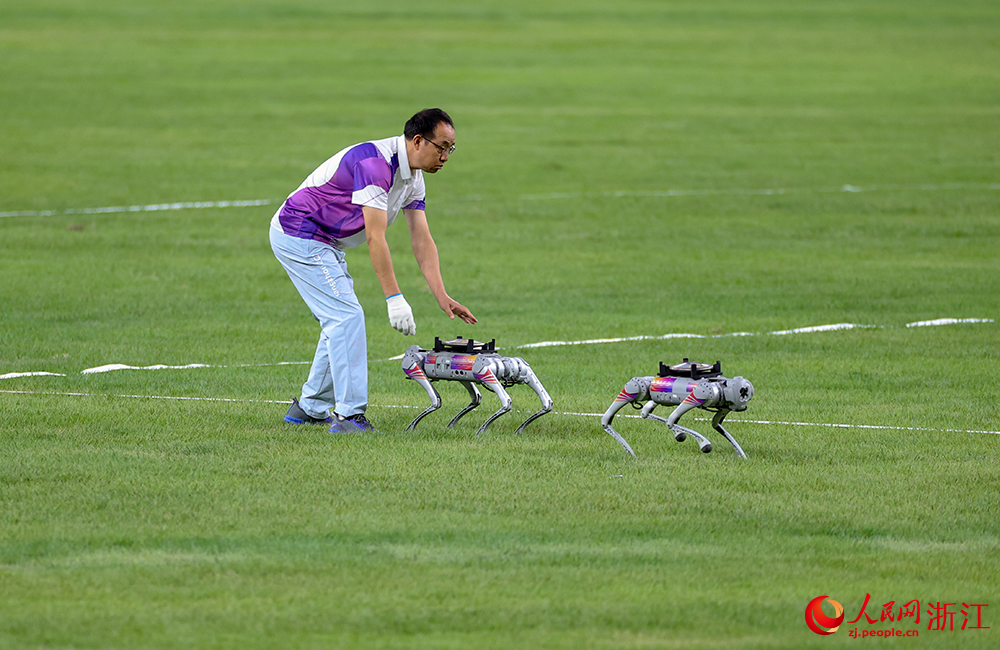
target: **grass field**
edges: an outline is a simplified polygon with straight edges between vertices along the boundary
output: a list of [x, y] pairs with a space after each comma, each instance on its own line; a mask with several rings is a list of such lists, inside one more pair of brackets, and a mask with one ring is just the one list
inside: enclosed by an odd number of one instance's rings
[[[4, 0], [0, 19], [0, 648], [838, 648], [867, 643], [908, 648], [1000, 647], [1000, 331], [1000, 4], [983, 0], [616, 2], [405, 2]], [[267, 224], [278, 204], [317, 164], [347, 144], [398, 134], [413, 111], [440, 105], [456, 119], [458, 149], [443, 172], [428, 179], [428, 211], [449, 292], [478, 315], [475, 328], [446, 320], [422, 284], [402, 225], [389, 229], [397, 275], [415, 313], [419, 335], [406, 339], [392, 330], [364, 247], [347, 254], [368, 326], [374, 436], [339, 437], [282, 423], [288, 397], [298, 393], [319, 332], [267, 245]], [[685, 357], [722, 364], [756, 385], [749, 410], [726, 420], [750, 458], [742, 462], [704, 419], [684, 418], [716, 443], [712, 454], [673, 440], [660, 423], [619, 416], [614, 423], [638, 453], [631, 459], [600, 427], [598, 418], [628, 379]], [[495, 398], [450, 430], [445, 425], [467, 395], [460, 386], [438, 385], [446, 406], [405, 434], [427, 395], [388, 358], [457, 334], [490, 341], [530, 362], [555, 401], [555, 411], [513, 434], [538, 401], [526, 387], [511, 388], [516, 410], [475, 437]], [[843, 604], [846, 618], [838, 633], [818, 637], [804, 623], [806, 604], [822, 594]], [[880, 620], [884, 603], [920, 600], [921, 619]], [[204, 367], [83, 373], [108, 364]], [[919, 638], [851, 638], [852, 632], [919, 631]], [[235, 201], [253, 204], [151, 210], [140, 206]], [[952, 629], [935, 629], [937, 604], [950, 604]], [[537, 348], [534, 342], [632, 339]], [[970, 321], [908, 328], [941, 318]], [[794, 332], [837, 323], [855, 328]]]

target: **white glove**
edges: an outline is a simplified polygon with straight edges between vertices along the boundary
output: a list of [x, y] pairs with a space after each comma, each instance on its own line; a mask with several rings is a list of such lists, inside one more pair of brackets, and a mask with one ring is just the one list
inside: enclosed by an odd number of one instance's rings
[[388, 315], [391, 326], [396, 330], [405, 335], [414, 335], [416, 331], [416, 327], [411, 308], [401, 293], [386, 298], [387, 303]]

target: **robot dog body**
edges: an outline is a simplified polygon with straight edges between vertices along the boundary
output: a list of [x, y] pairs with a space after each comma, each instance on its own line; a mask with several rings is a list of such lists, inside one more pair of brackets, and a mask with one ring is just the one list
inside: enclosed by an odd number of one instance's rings
[[[708, 453], [712, 450], [711, 442], [696, 431], [678, 424], [680, 417], [694, 407], [716, 412], [712, 422], [713, 428], [727, 438], [741, 458], [747, 458], [739, 444], [722, 426], [722, 421], [731, 411], [744, 411], [754, 392], [752, 384], [740, 375], [730, 379], [722, 376], [720, 361], [713, 365], [693, 363], [685, 359], [683, 363], [668, 367], [661, 363], [658, 376], [633, 377], [625, 386], [603, 416], [601, 423], [604, 430], [617, 440], [630, 455], [636, 455], [625, 439], [610, 425], [617, 412], [627, 404], [649, 400], [641, 409], [640, 417], [664, 422], [673, 431], [676, 441], [681, 442], [689, 435], [696, 439], [702, 452]], [[658, 405], [670, 405], [676, 407], [669, 417], [665, 419], [651, 413]]]
[[402, 368], [408, 378], [415, 380], [424, 388], [431, 400], [431, 405], [413, 420], [408, 427], [408, 431], [413, 431], [422, 418], [441, 407], [442, 401], [432, 382], [442, 380], [460, 382], [469, 392], [471, 402], [454, 417], [448, 426], [452, 427], [467, 413], [479, 406], [482, 400], [477, 385], [481, 385], [496, 394], [501, 403], [500, 409], [490, 416], [476, 433], [481, 434], [496, 419], [512, 409], [512, 400], [504, 388], [517, 384], [528, 384], [540, 398], [542, 408], [527, 419], [514, 431], [519, 434], [533, 420], [551, 411], [554, 403], [528, 364], [520, 357], [505, 357], [495, 352], [495, 340], [485, 343], [461, 338], [443, 342], [436, 336], [434, 350], [426, 350], [414, 345], [407, 349], [402, 361]]

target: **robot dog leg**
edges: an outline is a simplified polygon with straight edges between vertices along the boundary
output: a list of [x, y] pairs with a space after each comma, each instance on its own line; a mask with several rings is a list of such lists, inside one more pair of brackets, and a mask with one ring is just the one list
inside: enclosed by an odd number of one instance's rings
[[408, 378], [415, 380], [424, 388], [431, 400], [431, 405], [411, 422], [406, 430], [413, 431], [421, 419], [441, 406], [441, 398], [430, 382], [444, 380], [457, 381], [463, 384], [469, 392], [471, 400], [451, 421], [448, 426], [452, 427], [466, 414], [479, 406], [482, 400], [477, 385], [481, 385], [495, 394], [502, 404], [477, 431], [478, 436], [495, 420], [512, 409], [512, 400], [504, 388], [517, 384], [526, 384], [534, 390], [541, 403], [541, 409], [529, 417], [514, 432], [521, 433], [530, 422], [551, 411], [553, 404], [552, 400], [527, 363], [519, 357], [503, 357], [495, 352], [495, 340], [487, 343], [458, 338], [444, 343], [436, 337], [434, 350], [425, 350], [412, 345], [403, 356], [402, 367]]
[[437, 391], [431, 384], [419, 363], [412, 362], [408, 364], [407, 362], [410, 355], [408, 351], [404, 358], [403, 365], [403, 370], [409, 378], [418, 382], [426, 391], [431, 400], [431, 406], [426, 409], [415, 418], [407, 428], [407, 432], [413, 430], [422, 418], [441, 407], [442, 401], [440, 396]]
[[[463, 408], [451, 421], [447, 426], [451, 429], [464, 415], [478, 407], [482, 401], [482, 396], [475, 384], [469, 381], [461, 381], [462, 385], [466, 388], [470, 396], [470, 404]], [[415, 426], [416, 422], [414, 422], [411, 427]]]
[[[692, 363], [685, 359], [683, 363], [668, 367], [661, 363], [658, 376], [634, 377], [624, 387], [602, 418], [602, 428], [619, 442], [630, 455], [635, 456], [634, 451], [616, 430], [610, 425], [616, 413], [627, 404], [649, 400], [641, 409], [640, 417], [665, 423], [679, 442], [684, 441], [688, 435], [696, 439], [702, 452], [707, 453], [712, 449], [711, 442], [696, 431], [678, 424], [679, 419], [691, 409], [698, 408], [715, 412], [712, 422], [713, 428], [720, 433], [731, 443], [739, 457], [746, 458], [746, 454], [732, 435], [722, 426], [722, 422], [731, 411], [744, 411], [754, 392], [752, 384], [741, 376], [730, 379], [722, 376], [720, 361], [713, 365]], [[668, 418], [663, 418], [651, 413], [660, 404], [676, 406]]]

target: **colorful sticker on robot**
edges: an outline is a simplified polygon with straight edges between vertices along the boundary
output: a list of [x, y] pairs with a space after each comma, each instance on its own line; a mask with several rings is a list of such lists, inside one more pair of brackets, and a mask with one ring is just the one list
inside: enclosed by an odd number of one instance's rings
[[488, 368], [482, 373], [478, 373], [474, 374], [475, 379], [485, 384], [498, 384], [499, 382], [496, 378], [493, 372]]
[[[701, 404], [705, 402], [705, 399], [700, 398], [696, 397], [694, 393], [691, 391], [682, 403], [696, 406]], [[689, 390], [692, 390], [693, 385], [689, 386]]]
[[623, 389], [619, 394], [615, 401], [629, 402], [633, 401], [637, 397], [638, 393], [628, 393]]
[[[678, 378], [674, 377], [655, 377], [652, 381], [650, 387], [650, 392], [657, 392], [672, 393]], [[696, 384], [693, 382], [688, 382], [685, 388], [687, 392], [691, 392]]]
[[418, 365], [414, 364], [411, 368], [404, 368], [404, 372], [412, 379], [417, 380], [426, 380], [426, 376], [422, 369]]
[[478, 356], [472, 355], [456, 355], [452, 357], [450, 368], [453, 370], [460, 370], [471, 371]]
[[433, 365], [437, 363], [437, 353], [428, 353], [423, 363], [430, 365]]

